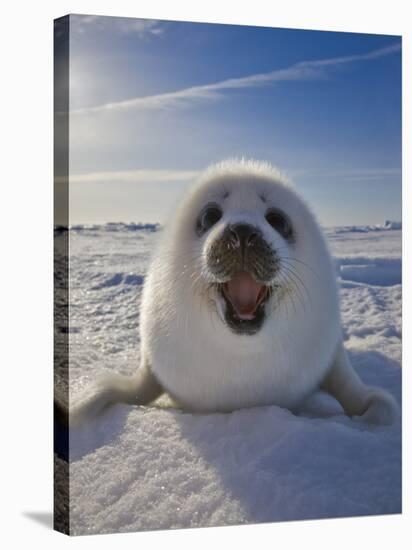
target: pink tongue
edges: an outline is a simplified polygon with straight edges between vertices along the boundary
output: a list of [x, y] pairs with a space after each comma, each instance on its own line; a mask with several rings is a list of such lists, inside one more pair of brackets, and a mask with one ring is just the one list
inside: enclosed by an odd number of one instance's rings
[[245, 319], [251, 319], [259, 303], [260, 294], [263, 288], [263, 285], [258, 284], [249, 273], [243, 271], [235, 274], [233, 278], [226, 284], [226, 295], [239, 317]]

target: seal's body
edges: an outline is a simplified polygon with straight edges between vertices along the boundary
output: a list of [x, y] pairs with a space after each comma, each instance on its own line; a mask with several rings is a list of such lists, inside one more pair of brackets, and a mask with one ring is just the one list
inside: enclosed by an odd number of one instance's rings
[[[324, 239], [312, 214], [276, 171], [266, 166], [248, 163], [225, 163], [209, 170], [182, 205], [167, 229], [146, 281], [141, 310], [141, 338], [143, 354], [159, 382], [184, 407], [199, 411], [229, 410], [258, 405], [276, 404], [288, 408], [294, 407], [320, 384], [325, 375], [341, 337], [336, 276]], [[260, 232], [262, 238], [274, 252], [278, 266], [264, 281], [271, 289], [264, 306], [264, 319], [259, 329], [241, 332], [225, 321], [224, 309], [229, 305], [220, 297], [218, 285], [237, 273], [237, 266], [220, 276], [209, 273], [210, 250], [214, 243], [224, 239], [225, 227], [246, 224]], [[222, 215], [215, 224], [199, 235], [195, 230], [198, 217], [208, 203], [220, 209]], [[265, 217], [272, 209], [287, 216], [293, 232], [290, 238], [284, 237], [272, 227]], [[241, 303], [243, 294], [250, 292], [253, 312], [253, 283], [244, 278], [235, 290]], [[229, 239], [216, 260], [223, 265], [233, 244]], [[239, 327], [252, 323], [254, 319], [240, 319]]]
[[164, 231], [145, 281], [141, 310], [141, 364], [135, 377], [129, 378], [113, 375], [101, 382], [92, 394], [82, 399], [73, 411], [72, 419], [100, 410], [104, 405], [118, 401], [140, 404], [149, 403], [164, 391], [170, 394], [183, 409], [202, 412], [231, 411], [239, 408], [273, 404], [294, 410], [309, 393], [320, 387], [332, 393], [340, 402], [348, 415], [361, 415], [372, 422], [391, 423], [397, 415], [397, 406], [392, 397], [382, 390], [365, 386], [351, 366], [342, 342], [338, 294], [335, 271], [324, 237], [314, 217], [305, 203], [277, 171], [269, 165], [250, 161], [228, 161], [212, 167], [204, 173], [182, 203]]

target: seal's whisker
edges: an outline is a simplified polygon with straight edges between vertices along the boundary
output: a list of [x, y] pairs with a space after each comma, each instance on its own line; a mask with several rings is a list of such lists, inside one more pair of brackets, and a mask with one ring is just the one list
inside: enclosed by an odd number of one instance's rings
[[288, 270], [294, 277], [298, 282], [299, 280], [299, 285], [304, 291], [311, 306], [312, 304], [310, 294], [308, 290], [306, 285], [297, 271], [294, 267], [290, 265], [286, 262], [282, 262], [285, 270]]
[[[284, 275], [284, 280], [286, 284], [290, 284], [293, 288], [294, 292], [289, 293], [289, 297], [293, 304], [294, 304], [294, 298], [293, 296], [295, 292], [297, 294], [296, 295], [304, 311], [305, 311], [305, 301], [303, 297], [298, 283], [294, 278], [293, 273], [290, 271], [284, 266], [283, 266], [286, 273], [282, 274]], [[295, 307], [295, 311], [296, 313], [296, 309]]]
[[306, 309], [305, 305], [306, 301], [301, 289], [301, 286], [299, 280], [295, 279], [295, 274], [291, 271], [286, 268], [285, 269], [287, 270], [289, 278], [296, 292], [296, 295], [304, 311], [306, 311]]
[[284, 262], [285, 260], [298, 263], [310, 270], [312, 274], [316, 276], [319, 280], [320, 276], [318, 272], [317, 272], [310, 266], [305, 262], [304, 261], [294, 257], [290, 256], [286, 257], [281, 257], [281, 258]]

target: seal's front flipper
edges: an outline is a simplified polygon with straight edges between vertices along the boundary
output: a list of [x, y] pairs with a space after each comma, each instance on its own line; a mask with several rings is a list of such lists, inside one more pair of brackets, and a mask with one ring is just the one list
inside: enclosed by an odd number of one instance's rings
[[399, 411], [398, 406], [394, 398], [387, 392], [380, 388], [370, 387], [364, 384], [355, 371], [352, 366], [342, 342], [341, 342], [338, 347], [331, 367], [322, 384], [322, 389], [333, 395], [341, 404], [344, 410], [347, 415], [357, 417], [366, 422], [381, 425], [388, 425], [393, 423], [399, 416]]
[[88, 419], [95, 417], [108, 407], [117, 403], [125, 403], [133, 405], [147, 405], [159, 397], [164, 391], [152, 373], [150, 367], [143, 365], [137, 370], [135, 375], [131, 377], [124, 376], [116, 373], [109, 373], [102, 375], [96, 383], [90, 388], [89, 388], [69, 407], [56, 397], [54, 404], [56, 421], [63, 426], [74, 426], [79, 424]]

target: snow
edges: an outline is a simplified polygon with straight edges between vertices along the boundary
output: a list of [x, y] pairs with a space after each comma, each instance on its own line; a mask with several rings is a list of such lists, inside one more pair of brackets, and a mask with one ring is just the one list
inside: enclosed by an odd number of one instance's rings
[[[363, 515], [401, 513], [401, 426], [373, 427], [345, 417], [339, 404], [332, 397], [318, 392], [307, 401], [298, 415], [275, 406], [236, 411], [229, 414], [192, 415], [172, 408], [166, 397], [152, 407], [115, 406], [96, 421], [70, 432], [70, 532], [74, 535]], [[130, 375], [139, 365], [138, 310], [144, 276], [153, 247], [161, 229], [157, 224], [112, 224], [103, 226], [77, 226], [70, 229], [70, 395], [74, 395], [88, 385], [94, 376], [107, 368]], [[401, 401], [401, 225], [391, 222], [382, 226], [326, 229], [341, 286], [342, 312], [345, 342], [357, 371], [367, 383], [386, 388]], [[56, 457], [59, 486], [68, 464]], [[58, 379], [63, 386], [66, 366], [63, 362], [57, 369]], [[65, 513], [60, 502], [59, 514]]]

